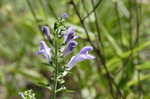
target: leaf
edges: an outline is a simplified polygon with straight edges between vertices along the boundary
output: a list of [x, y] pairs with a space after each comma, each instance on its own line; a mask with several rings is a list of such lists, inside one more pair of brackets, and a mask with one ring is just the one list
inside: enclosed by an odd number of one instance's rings
[[136, 67], [137, 70], [150, 70], [150, 62], [148, 61], [149, 62], [144, 62], [144, 63], [137, 66]]
[[[131, 53], [133, 54], [137, 53], [150, 45], [150, 41], [146, 41], [148, 42], [145, 42], [141, 44], [137, 47], [132, 50], [133, 51], [130, 50], [126, 52], [124, 52], [124, 53], [119, 56], [121, 57], [115, 57], [108, 61], [106, 65], [108, 66], [110, 72], [111, 71], [115, 70], [118, 66], [117, 64], [121, 63], [123, 58], [127, 58]], [[103, 73], [105, 73], [104, 70]]]
[[103, 24], [101, 22], [101, 28], [104, 33], [104, 34], [112, 46], [116, 51], [116, 52], [118, 55], [122, 54], [122, 50], [121, 49], [117, 43], [114, 39], [109, 33]]
[[41, 84], [46, 85], [48, 84], [48, 80], [46, 78], [36, 71], [31, 69], [21, 68], [14, 71], [15, 72], [19, 74], [20, 74], [25, 77], [29, 80], [38, 85], [40, 84], [41, 86]]
[[[132, 87], [130, 86], [136, 85], [140, 82], [139, 81], [137, 78], [136, 80], [132, 80], [127, 83], [127, 87]], [[144, 75], [140, 76], [140, 81], [146, 80], [149, 79], [150, 81], [150, 74], [146, 74], [148, 75]]]

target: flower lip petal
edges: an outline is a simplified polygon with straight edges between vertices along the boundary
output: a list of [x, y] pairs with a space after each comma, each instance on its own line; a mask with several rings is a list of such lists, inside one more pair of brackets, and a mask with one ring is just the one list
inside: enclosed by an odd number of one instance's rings
[[48, 48], [48, 47], [44, 41], [42, 39], [40, 42], [40, 50], [47, 48]]
[[77, 39], [81, 37], [79, 36], [74, 36], [73, 39]]
[[95, 56], [88, 54], [87, 54], [85, 59], [87, 59], [91, 60], [95, 59]]
[[50, 54], [51, 48], [49, 48], [43, 40], [41, 41], [40, 42], [40, 48], [38, 52], [37, 51], [38, 56], [39, 54], [43, 54], [45, 58], [47, 58], [50, 63], [51, 59], [51, 52]]
[[89, 46], [85, 46], [87, 47], [82, 48], [80, 52], [80, 53], [75, 56], [72, 57], [67, 66], [68, 70], [72, 69], [77, 63], [85, 60], [91, 60], [95, 59], [95, 56], [94, 56], [90, 54], [88, 54], [88, 51], [93, 50], [93, 47]]
[[45, 53], [44, 52], [44, 50], [39, 50], [39, 51], [35, 53], [38, 55]]
[[89, 53], [87, 52], [93, 50], [93, 47], [91, 46], [85, 46], [87, 47], [82, 48], [80, 52], [80, 54], [84, 54]]

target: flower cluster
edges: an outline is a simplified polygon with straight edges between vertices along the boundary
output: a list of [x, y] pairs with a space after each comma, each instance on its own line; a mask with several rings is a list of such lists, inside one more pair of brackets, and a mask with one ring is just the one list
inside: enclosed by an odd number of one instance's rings
[[[67, 29], [67, 33], [64, 34], [64, 43], [66, 44], [66, 48], [63, 51], [63, 55], [66, 56], [70, 54], [78, 44], [75, 40], [76, 39], [80, 37], [75, 35], [76, 31], [75, 33], [75, 29], [74, 27], [70, 27]], [[81, 49], [81, 50], [77, 55], [72, 57], [70, 61], [68, 63], [66, 67], [68, 67], [65, 69], [69, 70], [73, 68], [76, 64], [77, 63], [87, 59], [91, 60], [95, 58], [94, 56], [89, 54], [88, 52], [94, 49], [93, 48], [92, 46], [85, 46], [85, 47]], [[43, 41], [40, 41], [40, 48], [38, 52], [36, 53], [39, 54], [43, 54], [44, 56], [48, 61], [48, 62], [52, 61], [51, 59], [52, 55], [51, 52], [51, 48], [49, 48], [45, 42], [46, 41], [41, 40]], [[48, 38], [50, 38], [49, 29], [47, 26], [43, 26], [43, 31]]]
[[[64, 82], [63, 77], [67, 75], [69, 70], [70, 70], [79, 62], [86, 60], [91, 60], [95, 58], [94, 56], [88, 53], [89, 51], [93, 50], [93, 47], [91, 46], [86, 46], [82, 48], [80, 52], [71, 58], [69, 62], [65, 63], [64, 58], [62, 57], [67, 57], [68, 55], [72, 53], [77, 46], [78, 44], [76, 40], [77, 39], [80, 37], [76, 35], [76, 28], [74, 27], [66, 27], [64, 24], [64, 20], [68, 17], [65, 13], [54, 25], [53, 31], [50, 31], [49, 27], [47, 26], [42, 26], [42, 29], [41, 29], [44, 35], [47, 39], [45, 39], [49, 41], [49, 45], [46, 40], [45, 42], [44, 40], [40, 41], [40, 47], [38, 52], [37, 53], [38, 55], [41, 54], [46, 58], [50, 66], [52, 66], [54, 69], [53, 74], [54, 72], [54, 77], [52, 77], [52, 79], [54, 83], [52, 89], [54, 93], [54, 98], [57, 92], [61, 90], [63, 90], [66, 88], [61, 84], [64, 84], [65, 80]], [[60, 86], [62, 87], [58, 88], [58, 84], [62, 85]], [[51, 46], [50, 48], [47, 46]]]

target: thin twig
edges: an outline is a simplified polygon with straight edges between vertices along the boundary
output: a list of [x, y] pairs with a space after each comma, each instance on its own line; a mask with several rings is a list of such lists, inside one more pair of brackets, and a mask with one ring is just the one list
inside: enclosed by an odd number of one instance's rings
[[[101, 32], [99, 26], [97, 14], [95, 9], [94, 14], [95, 20], [95, 24], [97, 32], [99, 43], [102, 45], [99, 47], [103, 48], [104, 47], [103, 44], [101, 36]], [[94, 10], [95, 3], [94, 5], [94, 0], [91, 0], [93, 8]]]
[[133, 28], [132, 24], [133, 16], [133, 10], [132, 5], [133, 7], [133, 1], [131, 0], [128, 1], [129, 5], [129, 9], [130, 13], [129, 20], [129, 24], [130, 28], [129, 28], [130, 42], [129, 49], [132, 49], [132, 44], [133, 40], [132, 33]]
[[95, 46], [92, 42], [90, 38], [89, 33], [85, 25], [83, 20], [82, 19], [80, 14], [76, 6], [76, 5], [73, 0], [71, 0], [70, 4], [72, 4], [79, 19], [82, 26], [83, 27], [87, 37], [88, 42], [95, 48]]
[[[117, 89], [118, 91], [119, 89], [119, 88], [115, 82], [113, 78], [109, 72], [107, 67], [106, 64], [105, 58], [103, 56], [100, 50], [96, 48], [92, 41], [91, 40], [89, 36], [87, 28], [85, 27], [84, 20], [82, 20], [81, 16], [76, 6], [76, 5], [73, 0], [69, 0], [71, 1], [70, 4], [72, 4], [74, 8], [76, 13], [79, 18], [81, 24], [84, 29], [87, 36], [87, 38], [88, 42], [92, 45], [90, 46], [93, 46], [94, 50], [97, 54], [101, 60], [101, 62], [106, 72], [106, 77], [107, 75], [109, 85], [111, 89], [111, 93], [113, 89], [112, 83]], [[112, 96], [114, 99], [119, 98], [117, 97], [115, 98], [113, 94], [112, 95]]]
[[45, 17], [47, 17], [47, 13], [46, 9], [44, 5], [44, 2], [42, 0], [38, 0], [39, 3], [44, 13]]
[[139, 12], [140, 14], [139, 9], [139, 8], [137, 0], [135, 0], [136, 10], [135, 8], [136, 12], [135, 10], [136, 16], [136, 38], [134, 43], [137, 44], [139, 43], [140, 29], [140, 19]]
[[81, 0], [81, 2], [86, 13], [87, 14], [88, 14], [88, 10], [86, 6], [85, 5], [85, 1], [83, 0]]
[[30, 1], [28, 0], [26, 0], [27, 4], [28, 5], [30, 10], [32, 14], [34, 19], [35, 19], [36, 24], [40, 32], [44, 39], [45, 40], [46, 40], [43, 33], [42, 33], [41, 29], [41, 25], [39, 25], [39, 21], [34, 10]]
[[50, 0], [46, 0], [46, 2], [50, 11], [51, 11], [51, 13], [56, 20], [57, 18], [57, 16], [50, 2]]
[[[139, 2], [140, 2], [138, 6], [138, 1], [136, 0], [135, 2], [136, 6], [136, 12], [135, 10], [136, 16], [136, 38], [134, 43], [136, 43], [134, 44], [138, 46], [139, 45], [140, 35], [140, 30], [141, 24], [142, 20], [141, 22], [142, 18], [141, 19], [142, 15], [142, 11], [141, 13], [142, 6], [141, 2], [143, 1], [141, 0]], [[139, 95], [139, 97], [141, 97], [143, 93], [143, 91], [142, 84], [140, 80], [141, 80], [140, 75], [140, 70], [137, 70], [138, 74], [138, 89], [140, 90]], [[140, 59], [139, 54], [137, 55], [138, 59]]]
[[[103, 47], [103, 43], [102, 42], [100, 32], [101, 34], [99, 26], [98, 21], [96, 10], [94, 11], [95, 23], [96, 27], [98, 36], [99, 42], [101, 45], [101, 47]], [[122, 97], [123, 97], [121, 92], [117, 84], [115, 83], [113, 77], [112, 79], [114, 84], [117, 90]], [[93, 10], [95, 5], [94, 4], [94, 0], [91, 0], [93, 8]], [[107, 70], [108, 74], [109, 72], [108, 70], [105, 65], [105, 70]], [[104, 58], [105, 61], [105, 57], [104, 54], [102, 55]], [[101, 51], [102, 51], [102, 50], [101, 49]], [[103, 51], [103, 53], [104, 53], [104, 52]], [[106, 63], [105, 64], [106, 66]], [[103, 65], [104, 65], [104, 64], [103, 63]], [[110, 75], [111, 74], [109, 74], [109, 75]]]
[[114, 3], [116, 15], [117, 19], [118, 25], [117, 25], [119, 29], [120, 39], [120, 45], [124, 46], [123, 45], [123, 41], [122, 43], [123, 39], [122, 41], [123, 37], [123, 36], [122, 32], [123, 34], [122, 30], [122, 26], [120, 17], [118, 7], [118, 1], [115, 1]]
[[30, 1], [28, 0], [26, 0], [27, 4], [28, 4], [29, 8], [30, 9], [33, 16], [36, 22], [37, 23], [38, 23], [38, 19], [32, 7], [32, 5]]
[[83, 21], [93, 13], [99, 6], [102, 2], [104, 0], [99, 0], [98, 2], [90, 12], [84, 17], [83, 17], [82, 21]]
[[[81, 3], [83, 7], [84, 12], [85, 10], [85, 14], [86, 16], [89, 12], [88, 13], [88, 8], [86, 7], [87, 3], [86, 4], [85, 0], [81, 0]], [[91, 31], [94, 27], [90, 22], [88, 22], [86, 23], [90, 30], [91, 28]], [[86, 21], [84, 20], [83, 20], [84, 22]], [[97, 36], [96, 34], [95, 36]], [[88, 16], [88, 18], [89, 18], [89, 17]], [[97, 43], [97, 45], [98, 45], [98, 44]]]
[[[94, 13], [95, 20], [95, 24], [98, 36], [99, 43], [102, 44], [102, 42], [100, 32], [101, 34], [99, 27], [97, 16], [96, 11], [95, 9], [93, 13]], [[110, 88], [110, 92], [113, 98], [115, 99], [113, 88], [113, 86], [111, 80], [109, 76], [108, 70], [106, 67], [105, 69], [107, 72], [107, 76], [109, 81], [108, 81]], [[92, 6], [94, 10], [94, 5], [95, 7], [94, 3], [94, 0], [91, 0]], [[103, 57], [103, 58], [105, 61], [104, 54], [102, 55], [103, 54], [98, 52], [101, 57]], [[96, 67], [99, 69], [97, 70], [101, 69], [99, 67], [101, 66]], [[99, 47], [99, 51], [101, 48], [102, 47]], [[105, 65], [105, 62], [102, 64]], [[102, 62], [102, 58], [100, 58], [101, 60]], [[101, 49], [101, 51], [102, 51], [102, 50]], [[104, 65], [104, 67], [105, 67], [105, 66]], [[99, 73], [100, 73], [100, 72], [99, 71]]]

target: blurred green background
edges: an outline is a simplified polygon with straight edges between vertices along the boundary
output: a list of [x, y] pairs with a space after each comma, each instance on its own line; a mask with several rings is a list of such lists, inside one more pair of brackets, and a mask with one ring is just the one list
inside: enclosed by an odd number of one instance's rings
[[[48, 80], [50, 73], [49, 74], [50, 67], [43, 65], [44, 60], [40, 57], [35, 55], [36, 51], [38, 51], [39, 45], [39, 41], [43, 38], [39, 29], [39, 25], [49, 25], [51, 28], [57, 17], [61, 16], [64, 13], [68, 13], [69, 17], [67, 20], [66, 24], [75, 26], [77, 28], [77, 32], [80, 37], [78, 46], [72, 55], [79, 52], [82, 47], [86, 45], [90, 45], [86, 40], [86, 36], [80, 21], [73, 7], [70, 3], [70, 0], [0, 0], [0, 99], [21, 99], [18, 93], [30, 89], [32, 89], [35, 94], [37, 99], [49, 99], [50, 93], [46, 88], [42, 88], [39, 83], [46, 83]], [[96, 8], [97, 18], [96, 20], [93, 12], [85, 21], [86, 26], [90, 34], [89, 34], [93, 42], [97, 44], [103, 44], [103, 47], [101, 48], [106, 59], [106, 64], [115, 81], [126, 99], [150, 99], [150, 38], [150, 0], [102, 0], [101, 4]], [[58, 99], [111, 99], [111, 94], [110, 94], [105, 71], [97, 57], [96, 61], [86, 61], [79, 63], [76, 67], [72, 69], [72, 74], [66, 77], [66, 87], [74, 92], [62, 92], [58, 95]], [[89, 11], [93, 10], [91, 0], [74, 0], [75, 3], [82, 17], [86, 16]], [[97, 31], [96, 27], [95, 22], [98, 22], [101, 33], [102, 42], [97, 42]], [[95, 4], [100, 0], [94, 0]], [[100, 70], [96, 69], [99, 65]], [[97, 55], [93, 51], [93, 54]]]

